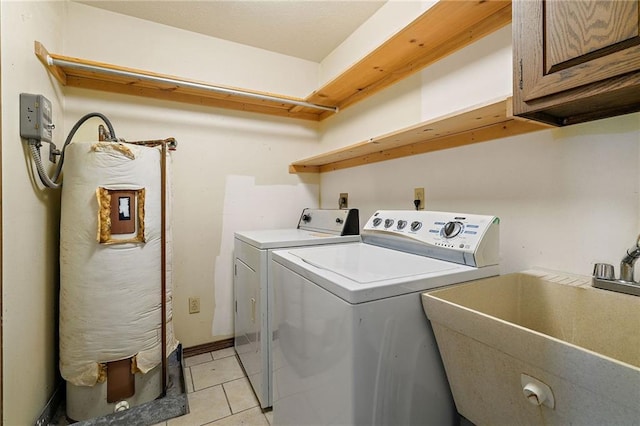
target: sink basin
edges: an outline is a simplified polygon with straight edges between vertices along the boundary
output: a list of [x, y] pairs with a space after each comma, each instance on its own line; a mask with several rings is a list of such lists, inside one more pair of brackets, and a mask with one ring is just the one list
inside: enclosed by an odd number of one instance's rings
[[[640, 421], [640, 297], [591, 288], [591, 278], [567, 274], [542, 271], [528, 271], [475, 281], [422, 294], [422, 302], [427, 317], [431, 321], [458, 411], [477, 425], [490, 424], [604, 424], [637, 425]], [[549, 387], [556, 404], [537, 405], [540, 401], [526, 395], [523, 373]]]

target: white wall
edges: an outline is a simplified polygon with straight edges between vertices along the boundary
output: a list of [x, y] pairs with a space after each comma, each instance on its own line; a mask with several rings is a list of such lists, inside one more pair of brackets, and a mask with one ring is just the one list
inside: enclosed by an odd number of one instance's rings
[[442, 60], [435, 63], [421, 71], [421, 120], [429, 120], [442, 116], [493, 100], [504, 99], [512, 95], [512, 28], [510, 24], [490, 34], [480, 39], [472, 45]]
[[420, 14], [434, 5], [437, 1], [424, 1], [388, 0], [381, 8], [329, 54], [320, 64], [319, 79], [318, 87], [322, 86], [333, 79], [367, 55], [417, 18]]
[[[301, 208], [319, 205], [318, 176], [288, 175], [288, 163], [306, 156], [311, 146], [317, 143], [317, 123], [258, 115], [65, 87], [67, 127], [71, 127], [78, 118], [90, 111], [102, 112], [111, 120], [118, 136], [130, 140], [158, 139], [175, 136], [180, 146], [173, 156], [174, 196], [174, 325], [177, 338], [187, 347], [233, 337], [232, 266], [233, 231], [266, 227], [288, 227], [296, 223]], [[222, 84], [303, 97], [315, 88], [317, 64], [101, 10], [75, 3], [69, 3], [69, 16], [65, 28], [65, 46], [62, 54]], [[188, 297], [201, 297], [201, 313], [188, 315]], [[92, 38], [92, 45], [83, 40], [89, 32]]]
[[[413, 187], [425, 187], [427, 209], [498, 215], [501, 219], [501, 272], [513, 272], [536, 266], [587, 275], [591, 273], [594, 262], [619, 263], [626, 249], [634, 243], [639, 230], [639, 177], [640, 113], [558, 129], [549, 130], [457, 148], [321, 174], [321, 207], [333, 207], [340, 192], [349, 192], [350, 206], [360, 208], [363, 224], [376, 209], [412, 209]], [[511, 94], [511, 52], [510, 31], [507, 27], [423, 70], [418, 77], [413, 77], [380, 93], [326, 121], [323, 125], [322, 144], [314, 148], [316, 152], [343, 146], [458, 110]]]
[[108, 63], [217, 84], [304, 98], [316, 88], [319, 67], [317, 63], [187, 31], [95, 8], [70, 1], [65, 28], [64, 51], [55, 53]]
[[[34, 40], [40, 40], [53, 50], [61, 50], [63, 42], [60, 29], [63, 25], [66, 7], [65, 2], [25, 2], [1, 1], [2, 101], [2, 221], [3, 255], [2, 264], [3, 390], [3, 425], [32, 425], [54, 390], [57, 371], [57, 350], [55, 337], [57, 328], [59, 196], [57, 191], [43, 190], [39, 183], [32, 180], [31, 163], [19, 135], [19, 93], [24, 92], [44, 95], [53, 103], [53, 116], [56, 127], [54, 138], [56, 144], [61, 147], [64, 131], [64, 99], [57, 85], [34, 55]], [[42, 151], [43, 158], [48, 158], [48, 147]]]

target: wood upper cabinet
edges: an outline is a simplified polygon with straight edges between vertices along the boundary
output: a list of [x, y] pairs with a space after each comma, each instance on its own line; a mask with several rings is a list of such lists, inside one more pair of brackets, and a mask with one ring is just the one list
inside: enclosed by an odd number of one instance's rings
[[514, 0], [513, 5], [514, 80], [514, 114], [557, 125], [564, 125], [633, 112], [640, 110], [640, 9], [638, 0]]

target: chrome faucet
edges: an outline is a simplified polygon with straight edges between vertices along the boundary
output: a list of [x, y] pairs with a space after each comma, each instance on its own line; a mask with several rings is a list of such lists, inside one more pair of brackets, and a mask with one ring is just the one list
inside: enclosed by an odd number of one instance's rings
[[633, 295], [640, 296], [640, 283], [634, 280], [634, 266], [637, 259], [640, 258], [640, 235], [639, 235], [634, 246], [627, 250], [626, 254], [620, 264], [620, 279], [615, 279], [614, 270], [613, 265], [602, 263], [595, 263], [594, 268], [592, 282], [593, 287], [629, 294]]
[[634, 282], [634, 265], [636, 261], [640, 256], [640, 235], [639, 235], [635, 246], [627, 250], [626, 255], [622, 260], [620, 264], [620, 280], [637, 284], [639, 284]]

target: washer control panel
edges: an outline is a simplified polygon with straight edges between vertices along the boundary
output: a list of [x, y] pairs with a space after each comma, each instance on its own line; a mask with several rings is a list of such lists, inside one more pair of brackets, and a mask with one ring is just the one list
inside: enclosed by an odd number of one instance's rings
[[301, 229], [337, 235], [359, 235], [359, 214], [358, 209], [313, 209], [307, 208], [303, 210], [298, 223], [298, 229]]
[[[415, 211], [379, 210], [367, 222], [362, 230], [363, 242], [368, 240], [374, 244], [398, 249], [445, 260], [464, 259], [461, 263], [469, 264], [475, 266], [484, 266], [498, 263], [498, 237], [499, 219], [493, 216], [431, 211]], [[468, 260], [471, 255], [474, 260]]]

